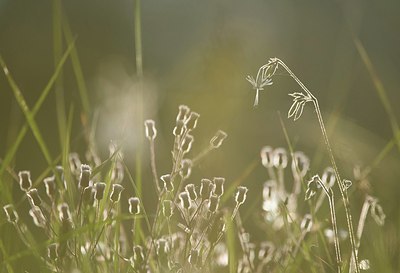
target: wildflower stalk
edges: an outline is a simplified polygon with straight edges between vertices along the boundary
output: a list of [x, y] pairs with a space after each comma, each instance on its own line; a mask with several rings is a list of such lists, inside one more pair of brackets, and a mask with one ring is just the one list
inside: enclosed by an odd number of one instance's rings
[[[296, 101], [295, 95], [298, 93], [292, 94], [295, 98], [295, 103], [299, 104], [291, 115], [289, 110], [289, 116], [295, 115], [295, 119], [299, 118], [302, 112], [302, 108], [306, 102], [310, 101], [313, 103], [321, 131], [329, 156], [331, 164], [338, 182], [338, 186], [341, 194], [344, 206], [349, 234], [349, 237], [355, 264], [355, 272], [360, 273], [359, 264], [356, 248], [355, 236], [353, 227], [351, 211], [350, 210], [348, 194], [344, 183], [340, 176], [330, 143], [317, 98], [312, 94], [309, 90], [287, 66], [283, 61], [277, 58], [273, 58], [269, 63], [261, 67], [258, 72], [258, 76], [261, 73], [263, 81], [267, 81], [269, 82], [275, 71], [277, 66], [282, 66], [296, 82], [307, 95], [300, 93], [304, 102]], [[266, 74], [271, 66], [275, 69], [273, 73], [266, 75]], [[260, 84], [256, 80], [255, 84], [262, 85], [262, 81]], [[257, 85], [252, 85], [258, 90]]]

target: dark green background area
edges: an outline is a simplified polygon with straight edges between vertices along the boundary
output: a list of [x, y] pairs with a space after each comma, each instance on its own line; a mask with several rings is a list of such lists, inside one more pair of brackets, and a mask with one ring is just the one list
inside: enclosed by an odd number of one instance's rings
[[[312, 105], [307, 105], [301, 119], [295, 122], [285, 118], [292, 101], [287, 94], [301, 91], [286, 73], [275, 77], [274, 84], [261, 92], [259, 107], [253, 108], [254, 92], [245, 79], [246, 75], [255, 75], [259, 67], [273, 57], [281, 58], [316, 96], [319, 100], [335, 154], [344, 177], [353, 179], [352, 169], [358, 165], [365, 167], [370, 166], [393, 136], [390, 122], [371, 78], [353, 41], [359, 39], [369, 55], [377, 75], [383, 84], [395, 116], [400, 121], [400, 76], [400, 1], [392, 0], [373, 1], [369, 0], [339, 1], [318, 0], [308, 1], [234, 0], [230, 1], [162, 0], [143, 0], [141, 10], [144, 77], [143, 117], [155, 119], [159, 134], [156, 146], [160, 174], [168, 173], [171, 163], [172, 132], [178, 105], [185, 104], [202, 115], [195, 133], [194, 155], [204, 148], [217, 129], [222, 129], [230, 135], [221, 149], [211, 154], [194, 172], [194, 178], [220, 176], [226, 176], [228, 183], [237, 179], [258, 159], [261, 146], [287, 147], [278, 114], [282, 116], [291, 141], [296, 150], [304, 151], [311, 159], [311, 174], [320, 173], [329, 163]], [[140, 142], [136, 107], [139, 101], [135, 94], [137, 88], [134, 39], [134, 5], [132, 0], [63, 1], [63, 10], [72, 30], [89, 93], [90, 104], [99, 114], [97, 140], [101, 154], [105, 158], [109, 141], [124, 140], [126, 157], [134, 173], [134, 155]], [[52, 1], [0, 0], [0, 53], [23, 93], [30, 107], [33, 106], [54, 70], [52, 19]], [[382, 229], [376, 228], [373, 221], [368, 222], [372, 227], [366, 230], [361, 252], [382, 268], [393, 268], [393, 272], [400, 270], [399, 260], [400, 230], [399, 204], [400, 150], [394, 147], [370, 173], [371, 194], [379, 198], [387, 215], [387, 223]], [[25, 120], [2, 72], [0, 78], [0, 159], [5, 154]], [[82, 129], [79, 120], [81, 103], [70, 61], [66, 62], [63, 74], [63, 82], [67, 110], [72, 103], [75, 108], [71, 149], [83, 153]], [[35, 118], [53, 157], [61, 153], [57, 125], [55, 97], [52, 91]], [[47, 165], [32, 134], [28, 133], [19, 149], [13, 164], [15, 170], [30, 169], [33, 176], [39, 175]], [[251, 197], [260, 198], [259, 194], [267, 175], [260, 163], [242, 182], [247, 186]], [[147, 149], [144, 145], [143, 158], [145, 189], [149, 207], [153, 199]], [[352, 206], [356, 221], [362, 204], [362, 194], [355, 194]], [[1, 213], [1, 235], [11, 233]], [[14, 196], [21, 196], [16, 183], [12, 188]], [[376, 240], [383, 240], [383, 247], [376, 246]], [[7, 245], [13, 242], [10, 238], [2, 238]]]

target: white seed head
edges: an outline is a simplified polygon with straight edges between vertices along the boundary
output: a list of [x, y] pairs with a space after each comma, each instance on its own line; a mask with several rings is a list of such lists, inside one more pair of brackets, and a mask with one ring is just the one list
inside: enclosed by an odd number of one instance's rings
[[113, 184], [112, 187], [112, 191], [110, 196], [110, 200], [115, 203], [118, 202], [119, 202], [121, 194], [124, 189], [124, 187], [122, 185], [118, 184]]
[[98, 200], [102, 200], [104, 196], [104, 192], [106, 187], [106, 184], [102, 182], [98, 182], [94, 184], [95, 192], [95, 199]]
[[129, 207], [129, 211], [130, 213], [135, 215], [140, 213], [140, 199], [137, 197], [132, 197], [128, 199]]
[[173, 202], [170, 200], [164, 200], [163, 203], [162, 210], [163, 214], [166, 218], [170, 218], [173, 214]]
[[174, 190], [174, 186], [171, 180], [171, 175], [169, 174], [167, 174], [160, 177], [160, 178], [163, 183], [164, 187], [164, 189], [168, 192], [172, 192]]
[[213, 180], [214, 186], [215, 184], [214, 194], [216, 194], [218, 196], [222, 196], [224, 192], [224, 188], [225, 178], [221, 177], [214, 177]]
[[186, 135], [183, 141], [182, 140], [181, 149], [183, 153], [184, 154], [188, 153], [191, 149], [194, 141], [194, 137], [192, 135], [188, 134], [186, 134]]
[[220, 201], [220, 197], [214, 194], [212, 194], [209, 200], [208, 207], [209, 211], [213, 213], [215, 213], [218, 209]]
[[213, 149], [217, 149], [218, 148], [222, 145], [224, 141], [227, 137], [227, 135], [224, 131], [220, 130], [219, 129], [210, 141], [210, 144]]
[[32, 183], [31, 178], [30, 171], [24, 170], [26, 171], [20, 171], [18, 174], [19, 178], [19, 182], [21, 190], [26, 192], [27, 191], [32, 187]]
[[286, 168], [286, 167], [288, 163], [288, 159], [286, 150], [283, 148], [278, 148], [274, 150], [273, 155], [273, 163], [276, 168], [282, 169]]
[[243, 204], [245, 201], [247, 196], [248, 188], [243, 186], [239, 186], [237, 189], [235, 196], [235, 202], [239, 205]]
[[151, 119], [144, 121], [145, 128], [145, 132], [146, 138], [147, 138], [151, 141], [152, 141], [156, 138], [157, 134], [157, 130], [156, 129], [154, 120], [149, 120]]
[[197, 194], [195, 189], [195, 185], [193, 184], [189, 184], [185, 186], [185, 190], [188, 194], [190, 199], [192, 200], [190, 201], [195, 201], [197, 198]]
[[200, 116], [201, 115], [196, 112], [191, 112], [189, 116], [185, 121], [185, 124], [188, 130], [194, 130], [196, 128], [198, 120]]
[[212, 193], [214, 192], [215, 186], [212, 182], [211, 180], [207, 179], [201, 179], [200, 192], [200, 197], [204, 200], [209, 199]]
[[264, 167], [269, 168], [273, 166], [273, 148], [269, 146], [264, 146], [261, 150], [260, 154], [261, 156], [262, 163]]
[[61, 221], [68, 220], [72, 220], [71, 215], [68, 204], [67, 203], [63, 203], [58, 206], [59, 216], [59, 217]]
[[292, 163], [292, 172], [295, 174], [297, 174], [302, 178], [306, 175], [310, 165], [310, 162], [309, 158], [302, 152], [298, 151], [293, 154]]
[[190, 108], [188, 106], [184, 105], [180, 105], [178, 109], [179, 109], [179, 111], [176, 118], [176, 121], [185, 121], [188, 117], [190, 112]]
[[42, 202], [42, 199], [40, 197], [38, 192], [36, 188], [35, 188], [28, 190], [27, 194], [29, 201], [32, 206], [40, 206]]
[[18, 222], [19, 218], [18, 214], [15, 209], [13, 205], [9, 204], [8, 204], [4, 206], [3, 209], [6, 215], [7, 219], [8, 222], [16, 224]]
[[56, 177], [52, 176], [44, 179], [43, 182], [44, 182], [47, 196], [51, 199], [50, 200], [54, 201], [56, 193], [56, 189], [55, 178]]
[[30, 215], [33, 219], [34, 223], [36, 226], [44, 228], [46, 225], [46, 220], [40, 208], [35, 206], [31, 208], [29, 212]]
[[191, 205], [191, 201], [189, 195], [186, 191], [179, 193], [179, 198], [181, 202], [181, 206], [186, 209], [189, 209]]

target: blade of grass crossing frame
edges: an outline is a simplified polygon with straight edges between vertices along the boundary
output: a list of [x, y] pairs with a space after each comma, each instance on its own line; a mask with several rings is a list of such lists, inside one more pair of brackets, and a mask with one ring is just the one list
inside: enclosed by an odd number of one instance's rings
[[[35, 104], [31, 112], [32, 118], [34, 118], [37, 113], [40, 109], [43, 103], [52, 89], [52, 87], [68, 57], [75, 44], [75, 39], [69, 45], [67, 49], [63, 55], [49, 81], [41, 93], [40, 97]], [[27, 132], [29, 127], [27, 122], [20, 130], [12, 146], [8, 149], [6, 154], [2, 162], [0, 169], [0, 177], [2, 177], [5, 170], [10, 163], [14, 157], [17, 151], [19, 146]], [[2, 197], [11, 202], [11, 197], [9, 193], [2, 190], [2, 185], [0, 182], [0, 192], [2, 193]], [[2, 61], [3, 70], [6, 67], [4, 61]], [[3, 72], [8, 73], [8, 69]]]
[[379, 77], [377, 73], [367, 52], [361, 42], [358, 38], [354, 38], [353, 40], [355, 44], [357, 50], [363, 62], [367, 69], [379, 98], [389, 118], [394, 137], [399, 151], [400, 153], [400, 129], [391, 105], [390, 100], [384, 87], [382, 82]]
[[[61, 70], [60, 76], [57, 79], [55, 83], [56, 105], [57, 120], [60, 142], [60, 146], [62, 150], [65, 144], [66, 126], [67, 128], [66, 121], [65, 107], [64, 100], [63, 79]], [[54, 62], [56, 66], [61, 58], [63, 41], [62, 38], [62, 9], [61, 0], [53, 0], [53, 46]]]

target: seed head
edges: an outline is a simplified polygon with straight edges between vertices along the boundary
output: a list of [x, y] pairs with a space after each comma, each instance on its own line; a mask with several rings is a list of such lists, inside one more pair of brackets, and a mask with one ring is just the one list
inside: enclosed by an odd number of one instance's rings
[[105, 191], [106, 184], [102, 182], [97, 182], [97, 184], [96, 182], [94, 186], [95, 188], [95, 199], [99, 201], [103, 199], [104, 195], [104, 191]]
[[63, 203], [58, 206], [59, 216], [59, 217], [61, 221], [72, 220], [71, 215], [68, 204], [67, 203]]
[[157, 131], [155, 127], [155, 123], [154, 120], [149, 120], [151, 119], [144, 121], [145, 128], [145, 132], [146, 138], [150, 140], [150, 141], [154, 141], [157, 135]]
[[31, 188], [32, 184], [30, 173], [30, 171], [20, 171], [18, 174], [19, 178], [19, 182], [21, 190], [26, 192]]
[[158, 240], [157, 239], [156, 245], [156, 249], [157, 255], [162, 256], [168, 254], [169, 250], [169, 246], [168, 241], [162, 238]]
[[199, 251], [196, 249], [192, 249], [190, 253], [190, 255], [188, 259], [189, 263], [193, 266], [196, 266], [198, 262], [199, 256]]
[[247, 195], [248, 189], [247, 187], [239, 186], [237, 189], [235, 196], [235, 202], [238, 204], [236, 205], [241, 205], [245, 202]]
[[224, 192], [224, 188], [225, 178], [221, 177], [214, 177], [213, 180], [214, 186], [215, 184], [214, 194], [216, 194], [218, 196], [222, 196]]
[[119, 202], [121, 194], [124, 189], [124, 187], [122, 185], [118, 184], [113, 184], [112, 187], [112, 191], [110, 196], [110, 200], [115, 203], [118, 202]]
[[83, 164], [82, 164], [80, 169], [81, 169], [80, 173], [79, 182], [79, 188], [83, 189], [89, 186], [90, 179], [91, 173], [91, 168], [89, 165]]
[[183, 154], [184, 154], [188, 153], [191, 149], [194, 141], [194, 137], [191, 135], [190, 134], [186, 134], [186, 135], [181, 145], [181, 147]]
[[285, 149], [281, 148], [278, 148], [274, 150], [273, 159], [273, 163], [276, 168], [281, 169], [286, 168], [288, 162], [287, 153]]
[[191, 201], [195, 201], [197, 198], [197, 194], [195, 189], [195, 185], [193, 184], [188, 184], [187, 186], [186, 184], [185, 190], [188, 194]]
[[129, 207], [129, 211], [130, 213], [135, 215], [140, 213], [140, 199], [136, 197], [132, 197], [128, 199]]
[[213, 149], [216, 149], [220, 147], [225, 139], [227, 138], [227, 134], [223, 131], [222, 130], [218, 130], [214, 136], [210, 141], [210, 144]]
[[317, 192], [317, 191], [320, 186], [319, 182], [320, 183], [323, 183], [318, 175], [316, 175], [311, 178], [312, 179], [308, 182], [308, 186], [305, 195], [305, 200], [307, 200], [314, 196]]
[[302, 220], [300, 226], [301, 230], [305, 232], [310, 232], [311, 229], [313, 224], [312, 220], [312, 216], [310, 214], [306, 214]]
[[173, 202], [170, 200], [165, 200], [164, 199], [162, 208], [163, 214], [166, 218], [170, 218], [173, 214]]
[[161, 181], [162, 180], [164, 188], [167, 192], [172, 192], [174, 189], [174, 184], [173, 186], [171, 179], [171, 175], [169, 174], [167, 174], [160, 177]]
[[327, 167], [324, 171], [321, 179], [324, 185], [328, 188], [332, 188], [336, 180], [336, 175], [335, 177], [334, 169], [331, 167]]
[[186, 120], [185, 123], [188, 130], [194, 130], [196, 128], [198, 120], [200, 116], [197, 112], [191, 112], [189, 116]]
[[192, 161], [189, 159], [185, 159], [181, 161], [181, 169], [179, 173], [182, 178], [183, 179], [185, 180], [189, 178], [191, 174], [192, 166]]
[[13, 205], [9, 204], [8, 204], [4, 206], [3, 209], [7, 217], [7, 221], [11, 223], [16, 224], [18, 222], [19, 218], [19, 217]]
[[34, 189], [30, 189], [27, 193], [27, 195], [31, 205], [34, 206], [40, 206], [42, 202], [42, 201], [36, 188], [32, 188]]
[[95, 192], [93, 186], [89, 186], [84, 189], [82, 197], [83, 202], [88, 205], [91, 206], [94, 204], [94, 198]]
[[46, 220], [40, 208], [35, 206], [31, 208], [29, 212], [30, 215], [33, 219], [34, 223], [36, 226], [44, 228], [46, 225]]
[[310, 165], [310, 163], [309, 158], [302, 152], [298, 151], [293, 154], [292, 163], [292, 172], [293, 174], [297, 174], [302, 178], [306, 175]]
[[176, 116], [176, 121], [185, 121], [188, 117], [190, 112], [190, 108], [188, 106], [184, 105], [180, 105], [179, 107], [179, 111], [177, 117]]
[[49, 259], [55, 261], [58, 257], [59, 256], [58, 253], [58, 247], [59, 247], [58, 243], [52, 243], [54, 244], [50, 244], [47, 249], [47, 254]]
[[262, 148], [261, 151], [260, 156], [261, 154], [262, 163], [264, 167], [269, 168], [273, 166], [273, 148], [269, 146], [266, 146]]
[[56, 177], [52, 176], [44, 179], [43, 181], [45, 185], [46, 191], [47, 196], [51, 199], [50, 200], [54, 201], [56, 193], [56, 189], [55, 178]]
[[220, 201], [220, 197], [214, 194], [212, 194], [209, 200], [209, 203], [208, 208], [210, 212], [215, 213], [218, 209]]
[[186, 209], [189, 209], [191, 205], [191, 201], [189, 197], [189, 195], [186, 191], [179, 193], [179, 198], [181, 202], [181, 206]]
[[201, 179], [200, 193], [200, 197], [204, 200], [209, 199], [215, 188], [215, 186], [212, 182], [211, 180], [207, 179]]
[[144, 260], [143, 248], [139, 245], [135, 245], [134, 247], [133, 245], [133, 258], [135, 262], [135, 263], [140, 264], [142, 264]]
[[64, 175], [64, 171], [62, 166], [56, 166], [54, 170], [54, 174], [56, 181], [58, 178], [65, 190], [67, 189], [67, 185]]

